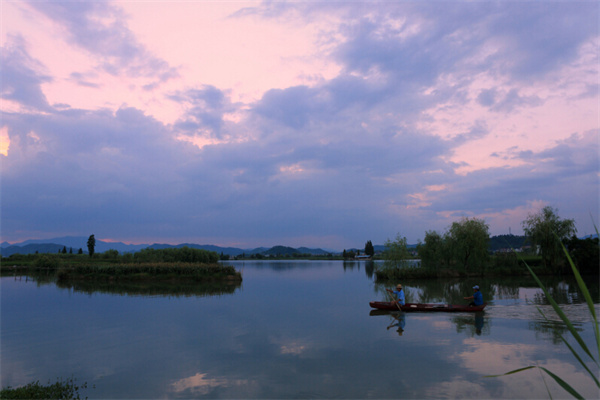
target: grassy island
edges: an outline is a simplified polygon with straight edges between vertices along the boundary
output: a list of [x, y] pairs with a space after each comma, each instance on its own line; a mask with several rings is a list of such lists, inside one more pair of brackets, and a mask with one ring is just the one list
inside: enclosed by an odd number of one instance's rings
[[232, 267], [219, 264], [209, 264], [172, 262], [168, 263], [158, 262], [156, 263], [120, 264], [99, 265], [87, 264], [59, 268], [56, 273], [57, 281], [84, 280], [89, 279], [107, 281], [146, 281], [150, 280], [198, 282], [215, 281], [213, 280], [242, 281], [241, 274]]
[[221, 281], [222, 282], [240, 282], [242, 278], [241, 273], [231, 266], [223, 265], [218, 262], [219, 257], [217, 253], [205, 250], [183, 247], [181, 248], [155, 249], [145, 249], [139, 252], [120, 255], [117, 251], [112, 250], [91, 256], [84, 255], [62, 254], [25, 255], [16, 257], [12, 256], [2, 262], [2, 275], [18, 273], [41, 275], [55, 278], [59, 282], [86, 281], [123, 282], [149, 282], [153, 281], [168, 282], [183, 282], [192, 283]]

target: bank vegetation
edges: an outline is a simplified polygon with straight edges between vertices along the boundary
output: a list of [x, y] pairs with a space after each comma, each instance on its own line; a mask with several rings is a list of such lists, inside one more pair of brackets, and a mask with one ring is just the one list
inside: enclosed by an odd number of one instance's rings
[[511, 249], [507, 242], [508, 251], [498, 252], [491, 254], [489, 250], [489, 227], [484, 220], [476, 218], [464, 218], [453, 223], [446, 232], [440, 233], [434, 230], [426, 231], [424, 240], [417, 245], [417, 257], [421, 260], [418, 264], [410, 260], [415, 257], [408, 250], [405, 238], [398, 234], [395, 240], [388, 240], [383, 255], [384, 263], [378, 266], [375, 272], [377, 280], [381, 281], [423, 278], [434, 278], [506, 275], [529, 275], [526, 265], [539, 275], [559, 275], [570, 273], [570, 267], [561, 246], [568, 250], [581, 274], [591, 274], [598, 275], [600, 262], [598, 238], [579, 239], [574, 235], [577, 231], [573, 220], [561, 219], [553, 207], [545, 207], [537, 213], [531, 214], [521, 223], [527, 239], [526, 249]]

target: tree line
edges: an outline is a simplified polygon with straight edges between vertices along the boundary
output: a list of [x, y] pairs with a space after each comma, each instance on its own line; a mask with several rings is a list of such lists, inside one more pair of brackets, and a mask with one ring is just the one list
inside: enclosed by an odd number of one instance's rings
[[[538, 212], [529, 215], [522, 223], [526, 238], [526, 242], [530, 247], [533, 254], [537, 255], [545, 272], [552, 273], [561, 273], [569, 267], [562, 246], [564, 245], [582, 273], [598, 273], [600, 256], [598, 238], [579, 239], [575, 235], [577, 231], [574, 220], [560, 218], [556, 209], [548, 206]], [[418, 255], [421, 261], [421, 268], [431, 270], [442, 269], [469, 272], [480, 271], [494, 266], [489, 251], [489, 225], [481, 218], [463, 218], [459, 221], [453, 222], [446, 232], [441, 233], [434, 230], [426, 231], [423, 242], [419, 241], [417, 248]], [[385, 243], [386, 249], [384, 253], [385, 268], [390, 269], [402, 267], [411, 256], [407, 247], [406, 238], [398, 234], [395, 240], [389, 240]], [[500, 265], [509, 261], [518, 263], [515, 253], [496, 256], [495, 262]], [[512, 246], [507, 240], [507, 248]]]
[[127, 253], [121, 254], [116, 250], [108, 250], [102, 253], [92, 253], [89, 262], [83, 261], [80, 256], [72, 255], [39, 254], [21, 255], [11, 255], [10, 260], [17, 256], [20, 261], [25, 262], [25, 265], [31, 265], [37, 268], [48, 268], [53, 269], [58, 268], [64, 265], [103, 264], [130, 264], [134, 265], [149, 264], [166, 264], [179, 263], [202, 264], [217, 264], [219, 260], [219, 255], [215, 252], [202, 249], [196, 249], [185, 246], [181, 248], [175, 248], [157, 249], [147, 248], [135, 253]]

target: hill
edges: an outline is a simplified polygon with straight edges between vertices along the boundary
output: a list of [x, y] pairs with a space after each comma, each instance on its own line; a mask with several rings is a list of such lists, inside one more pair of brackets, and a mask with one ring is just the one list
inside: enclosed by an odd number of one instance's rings
[[[13, 246], [13, 245], [2, 248], [1, 252], [3, 257], [7, 257], [13, 254], [34, 254], [37, 252], [41, 254], [48, 253], [56, 254], [66, 246], [52, 243], [45, 243], [43, 244], [28, 244], [24, 246]], [[78, 250], [72, 250], [75, 252], [79, 251]], [[70, 249], [67, 247], [67, 251]]]
[[[214, 245], [202, 245], [190, 243], [184, 243], [175, 245], [158, 243], [133, 245], [120, 242], [108, 242], [96, 239], [96, 252], [100, 253], [110, 250], [116, 250], [121, 253], [136, 252], [146, 248], [160, 249], [171, 248], [180, 248], [186, 246], [192, 248], [213, 251], [217, 253], [235, 257], [243, 254], [247, 255], [260, 254], [267, 256], [283, 256], [297, 254], [324, 255], [329, 254], [340, 254], [341, 250], [335, 251], [303, 247], [295, 248], [287, 246], [261, 247], [246, 249], [231, 247], [222, 247]], [[65, 236], [46, 240], [27, 240], [23, 242], [12, 244], [4, 241], [1, 245], [1, 251], [2, 257], [8, 257], [13, 254], [33, 254], [37, 251], [39, 253], [56, 253], [65, 246], [68, 251], [71, 247], [75, 253], [81, 248], [87, 254], [87, 243], [88, 237]], [[489, 251], [495, 251], [505, 248], [519, 248], [526, 244], [526, 237], [514, 235], [499, 235], [490, 238]], [[385, 249], [384, 245], [374, 245], [375, 253], [382, 253]], [[347, 251], [357, 251], [364, 252], [364, 248], [348, 248]], [[408, 249], [414, 249], [417, 245], [409, 244]]]
[[510, 235], [498, 235], [490, 238], [488, 249], [493, 252], [502, 249], [519, 249], [525, 245], [527, 240], [526, 236]]
[[[150, 245], [146, 244], [131, 245], [120, 242], [108, 242], [96, 239], [96, 245], [95, 249], [96, 253], [102, 253], [108, 250], [116, 250], [121, 253], [136, 252], [146, 248], [159, 249], [188, 247], [196, 249], [201, 249], [215, 252], [221, 254], [232, 256], [259, 254], [274, 256], [281, 255], [303, 254], [320, 255], [332, 253], [321, 249], [314, 249], [305, 247], [295, 248], [283, 246], [275, 246], [271, 248], [261, 247], [250, 249], [245, 249], [230, 247], [222, 247], [214, 245], [201, 245], [190, 243], [184, 243], [175, 245], [155, 243]], [[8, 257], [13, 254], [17, 254], [56, 253], [64, 247], [68, 250], [72, 248], [74, 253], [77, 253], [80, 248], [87, 254], [87, 243], [88, 237], [82, 237], [67, 236], [57, 238], [42, 240], [36, 239], [14, 244], [6, 242], [2, 243], [1, 253], [2, 257]]]

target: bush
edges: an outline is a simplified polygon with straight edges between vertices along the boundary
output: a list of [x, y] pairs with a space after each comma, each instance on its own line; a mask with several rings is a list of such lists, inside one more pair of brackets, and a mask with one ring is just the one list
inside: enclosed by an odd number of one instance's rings
[[0, 392], [0, 398], [3, 399], [81, 399], [77, 390], [87, 388], [87, 382], [80, 386], [75, 385], [75, 380], [73, 378], [66, 380], [57, 379], [57, 383], [51, 384], [49, 380], [48, 385], [42, 385], [37, 381], [18, 388], [7, 387], [2, 389]]
[[148, 248], [141, 250], [133, 255], [135, 262], [165, 262], [170, 263], [174, 262], [197, 263], [204, 263], [209, 264], [218, 262], [219, 258], [218, 253], [201, 249], [194, 249], [186, 246], [181, 248], [154, 249]]
[[516, 253], [513, 251], [509, 252], [501, 253], [500, 252], [496, 253], [492, 258], [492, 265], [494, 269], [503, 269], [507, 268], [511, 269], [515, 269], [515, 270], [519, 268], [519, 260]]
[[119, 253], [117, 250], [111, 249], [102, 253], [101, 258], [104, 259], [114, 260], [118, 259], [119, 255]]
[[54, 269], [60, 267], [62, 262], [60, 258], [54, 255], [40, 255], [38, 256], [37, 256], [34, 262], [34, 267], [39, 268], [47, 268]]

